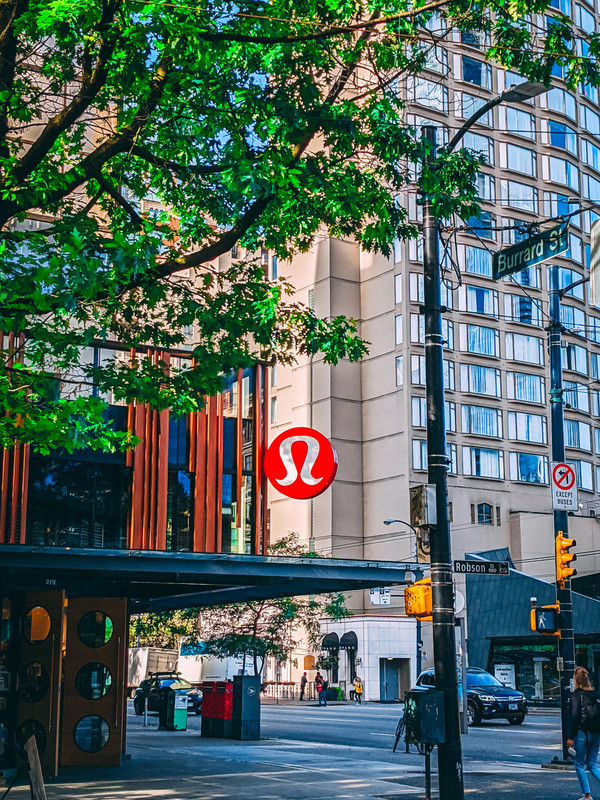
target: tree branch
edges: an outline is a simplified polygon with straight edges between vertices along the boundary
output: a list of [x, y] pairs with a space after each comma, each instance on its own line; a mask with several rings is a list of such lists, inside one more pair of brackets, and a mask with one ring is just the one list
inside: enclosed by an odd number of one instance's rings
[[[304, 34], [280, 36], [265, 36], [249, 34], [239, 34], [232, 32], [212, 32], [206, 31], [196, 32], [196, 36], [206, 41], [211, 42], [229, 41], [234, 42], [263, 44], [267, 45], [274, 44], [290, 44], [327, 39], [347, 33], [416, 17], [447, 5], [447, 0], [436, 0], [418, 8], [409, 10], [385, 17], [373, 17], [369, 20], [342, 26], [335, 26], [326, 30], [308, 34]], [[272, 20], [268, 17], [239, 13], [237, 17], [256, 19]], [[289, 24], [296, 21], [289, 19], [278, 20]]]
[[117, 189], [112, 184], [108, 178], [100, 174], [96, 178], [100, 185], [113, 200], [125, 210], [131, 219], [138, 227], [142, 227], [143, 221], [135, 209]]
[[28, 0], [16, 0], [12, 2], [0, 2], [0, 92], [4, 94], [5, 99], [0, 105], [0, 157], [5, 157], [9, 154], [7, 136], [9, 128], [10, 104], [10, 98], [12, 93], [16, 71], [16, 64], [18, 40], [14, 25], [16, 19], [28, 9]]
[[152, 165], [170, 170], [179, 174], [184, 174], [186, 173], [201, 176], [218, 174], [228, 169], [232, 165], [216, 165], [212, 166], [196, 165], [184, 165], [177, 162], [162, 158], [154, 154], [148, 148], [134, 143], [128, 151], [132, 154], [141, 158]]
[[[43, 130], [12, 171], [10, 177], [17, 184], [29, 175], [43, 160], [57, 140], [81, 115], [89, 106], [104, 84], [108, 73], [108, 64], [119, 37], [113, 34], [107, 38], [102, 37], [95, 69], [91, 72], [91, 58], [87, 44], [84, 53], [82, 79], [80, 89], [69, 104], [47, 122]], [[105, 4], [98, 29], [107, 28], [113, 20], [120, 0], [110, 0]]]

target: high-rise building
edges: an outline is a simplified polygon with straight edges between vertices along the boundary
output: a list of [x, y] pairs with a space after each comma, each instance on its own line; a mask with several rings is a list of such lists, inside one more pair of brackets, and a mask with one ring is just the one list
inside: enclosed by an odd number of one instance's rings
[[[558, 68], [549, 91], [527, 102], [502, 104], [485, 114], [464, 137], [464, 145], [486, 156], [478, 178], [482, 210], [480, 219], [446, 221], [442, 229], [440, 250], [444, 266], [445, 400], [452, 550], [454, 559], [473, 552], [508, 551], [516, 569], [551, 582], [554, 576], [553, 523], [549, 482], [550, 446], [549, 366], [547, 345], [549, 264], [559, 265], [561, 288], [590, 274], [590, 226], [597, 217], [600, 198], [600, 112], [597, 87], [569, 91]], [[360, 320], [360, 332], [371, 348], [361, 364], [330, 367], [317, 357], [274, 372], [271, 400], [271, 436], [291, 424], [312, 424], [331, 438], [339, 454], [339, 474], [330, 491], [305, 508], [271, 493], [271, 531], [296, 530], [319, 550], [335, 556], [408, 559], [414, 552], [414, 536], [406, 525], [383, 526], [384, 518], [410, 521], [409, 487], [427, 482], [422, 241], [396, 242], [393, 259], [364, 252], [353, 242], [324, 240], [280, 271], [296, 285], [298, 297], [322, 315], [346, 314]], [[579, 586], [593, 594], [600, 563], [600, 395], [600, 309], [588, 303], [588, 285], [582, 283], [567, 293], [562, 302], [566, 459], [576, 472], [580, 510], [570, 517], [570, 533], [577, 539]], [[406, 124], [434, 124], [442, 145], [486, 102], [524, 78], [486, 62], [487, 38], [478, 32], [461, 32], [439, 42], [421, 76], [408, 78], [398, 89], [406, 97]], [[354, 625], [361, 676], [372, 699], [394, 699], [406, 686], [405, 661], [415, 656], [405, 640], [391, 640], [409, 623], [405, 618], [390, 627], [389, 614], [403, 616], [403, 597], [392, 592], [390, 608], [372, 606], [367, 593], [350, 601], [357, 616], [342, 625], [328, 624], [327, 630], [345, 632]], [[554, 259], [499, 281], [492, 280], [492, 253], [529, 235], [533, 224], [546, 228], [568, 219], [569, 249]], [[521, 641], [507, 633], [492, 640], [482, 667], [493, 668], [498, 652], [517, 651], [528, 669], [540, 657], [541, 637], [530, 636]], [[589, 4], [558, 0], [551, 5], [570, 15], [582, 36], [597, 28], [599, 15]], [[595, 669], [600, 668], [600, 647], [580, 641], [577, 655]], [[409, 189], [400, 199], [414, 222], [421, 218], [417, 194]], [[555, 673], [548, 671], [534, 697], [548, 696]], [[349, 658], [340, 658], [340, 676], [349, 681], [355, 668]], [[528, 624], [529, 606], [510, 610]], [[425, 631], [424, 664], [433, 656]], [[549, 20], [537, 16], [530, 22], [545, 29]], [[434, 19], [430, 25], [443, 34], [443, 22]], [[465, 594], [464, 579], [457, 578], [458, 591]], [[395, 658], [392, 678], [387, 663]]]

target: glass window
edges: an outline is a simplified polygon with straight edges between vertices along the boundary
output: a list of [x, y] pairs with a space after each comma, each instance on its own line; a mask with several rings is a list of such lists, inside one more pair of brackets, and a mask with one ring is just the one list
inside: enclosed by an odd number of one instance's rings
[[455, 391], [455, 366], [453, 361], [444, 360], [444, 366], [443, 364], [444, 374], [444, 390]]
[[600, 180], [590, 175], [584, 174], [582, 176], [582, 193], [585, 198], [596, 202], [600, 201]]
[[579, 172], [578, 167], [566, 160], [555, 156], [549, 156], [544, 158], [544, 179], [550, 181], [568, 186], [576, 191], [579, 191]]
[[487, 89], [491, 89], [491, 66], [488, 64], [463, 55], [462, 62], [462, 80]]
[[270, 423], [277, 423], [277, 397], [272, 397], [270, 407]]
[[424, 301], [424, 277], [422, 273], [411, 272], [409, 276], [409, 294], [411, 302], [417, 302], [422, 304]]
[[549, 109], [565, 115], [573, 120], [577, 120], [576, 105], [575, 97], [561, 88], [555, 87], [548, 92], [540, 96], [540, 105]]
[[505, 294], [505, 316], [512, 321], [524, 324], [542, 326], [542, 312], [541, 305], [529, 296]]
[[19, 684], [18, 693], [22, 699], [29, 703], [37, 703], [45, 696], [48, 691], [50, 684], [50, 678], [47, 670], [44, 665], [39, 662], [33, 662], [23, 666], [19, 672]]
[[509, 282], [532, 288], [541, 289], [541, 270], [539, 266], [534, 266], [504, 278], [504, 282]]
[[485, 503], [481, 503], [477, 505], [477, 520], [478, 524], [483, 525], [493, 525], [493, 508], [491, 504]]
[[548, 484], [548, 463], [546, 457], [529, 453], [521, 453], [511, 452], [509, 455], [509, 468], [510, 480], [541, 484]]
[[472, 353], [481, 354], [497, 357], [500, 355], [499, 342], [499, 331], [493, 328], [476, 325], [467, 325], [461, 324], [460, 329], [460, 342], [461, 350]]
[[[561, 303], [560, 308], [560, 322], [566, 327], [570, 329], [569, 333], [576, 333], [585, 337], [585, 314], [583, 310], [579, 308]], [[594, 337], [594, 332], [590, 326], [588, 335], [589, 339], [597, 341]], [[600, 327], [597, 334], [600, 335]], [[591, 323], [592, 318], [589, 319]]]
[[595, 30], [595, 19], [592, 13], [583, 6], [576, 3], [574, 9], [574, 16], [575, 24], [582, 28], [586, 34], [592, 34]]
[[575, 131], [565, 124], [554, 120], [548, 120], [548, 142], [551, 146], [559, 148], [567, 151], [573, 155], [577, 156], [577, 135]]
[[588, 388], [586, 385], [576, 382], [564, 381], [563, 388], [563, 397], [564, 403], [580, 411], [589, 412], [589, 399]]
[[461, 391], [498, 397], [502, 396], [501, 395], [500, 370], [490, 367], [468, 364], [461, 364]]
[[458, 247], [459, 260], [462, 265], [463, 271], [472, 274], [487, 277], [492, 277], [492, 262], [491, 253], [486, 249], [474, 246], [468, 245]]
[[108, 724], [102, 717], [95, 715], [89, 715], [82, 718], [76, 725], [73, 733], [74, 741], [78, 748], [87, 753], [94, 753], [98, 752], [104, 748], [108, 742], [110, 737], [110, 732]]
[[578, 488], [586, 490], [593, 491], [592, 464], [586, 461], [576, 460], [567, 460], [566, 463], [572, 467], [575, 473]]
[[487, 316], [498, 317], [498, 292], [491, 289], [475, 286], [468, 285], [465, 287], [466, 295], [466, 310], [472, 313], [482, 314]]
[[167, 505], [166, 548], [171, 551], [193, 551], [193, 496], [194, 474], [185, 470], [168, 469]]
[[448, 113], [448, 88], [437, 82], [411, 76], [407, 79], [407, 94], [410, 101], [443, 113]]
[[396, 384], [397, 387], [403, 386], [403, 356], [397, 356], [396, 359], [396, 368], [395, 372]]
[[27, 613], [25, 617], [23, 629], [23, 636], [28, 643], [34, 645], [40, 644], [44, 642], [48, 636], [51, 628], [51, 621], [50, 616], [45, 608], [41, 606], [37, 606], [30, 609]]
[[457, 448], [456, 444], [452, 443], [446, 443], [446, 455], [448, 459], [448, 470], [450, 474], [457, 474]]
[[411, 385], [425, 385], [425, 356], [413, 356], [411, 358]]
[[535, 152], [527, 148], [511, 144], [506, 144], [501, 147], [501, 167], [525, 174], [536, 178], [536, 156]]
[[[485, 98], [476, 96], [465, 92], [458, 94], [458, 106], [459, 104], [458, 114], [464, 119], [468, 119], [487, 102]], [[493, 128], [493, 113], [491, 109], [478, 119], [478, 124], [482, 124]]]
[[412, 415], [412, 423], [413, 427], [427, 427], [426, 402], [426, 397], [411, 397]]
[[472, 216], [465, 220], [465, 233], [471, 233], [475, 235], [479, 238], [488, 239], [493, 241], [496, 239], [495, 222], [495, 216], [489, 212], [480, 211], [479, 216]]
[[474, 30], [461, 30], [460, 35], [460, 41], [464, 44], [479, 49], [485, 44], [485, 32], [481, 30]]
[[571, 209], [571, 202], [567, 196], [553, 192], [544, 192], [543, 209], [544, 215], [554, 217], [570, 214]]
[[547, 421], [546, 416], [521, 412], [514, 412], [510, 411], [508, 414], [508, 434], [510, 439], [528, 442], [546, 444], [547, 442]]
[[571, 4], [570, 0], [550, 0], [550, 7], [557, 9], [567, 16], [571, 16]]
[[[588, 337], [592, 342], [600, 343], [600, 318], [589, 316], [588, 319]], [[573, 319], [572, 325], [577, 328], [583, 327], [585, 324], [585, 315], [582, 311], [583, 320], [583, 324], [580, 319]], [[561, 304], [561, 308], [566, 307]]]
[[501, 201], [504, 205], [528, 212], [537, 213], [537, 190], [534, 186], [510, 180], [501, 180]]
[[588, 133], [596, 136], [600, 136], [600, 115], [593, 111], [587, 106], [583, 104], [580, 104], [579, 111], [579, 122], [581, 127]]
[[410, 314], [410, 342], [424, 344], [425, 339], [424, 320], [424, 316], [420, 314]]
[[456, 432], [456, 407], [455, 402], [445, 401], [445, 427], [447, 432]]
[[563, 369], [568, 369], [584, 375], [588, 375], [587, 368], [587, 351], [582, 347], [570, 343], [566, 343], [566, 347], [563, 347], [561, 351]]
[[493, 176], [483, 172], [479, 172], [476, 179], [478, 198], [483, 201], [495, 202], [495, 180]]
[[591, 441], [591, 426], [587, 423], [578, 420], [564, 419], [565, 442], [566, 446], [581, 449], [590, 452], [592, 448]]
[[502, 437], [502, 413], [500, 409], [482, 406], [470, 405], [462, 405], [461, 411], [462, 421], [462, 432], [478, 435], [497, 437]]
[[[560, 267], [558, 271], [559, 288], [564, 289], [571, 284], [580, 280], [583, 276], [574, 270], [564, 267]], [[575, 297], [575, 298], [584, 301], [584, 284], [579, 284], [579, 285], [565, 292], [565, 296]]]
[[463, 447], [463, 474], [478, 477], [482, 477], [504, 479], [503, 452], [499, 450], [486, 448], [474, 447]]
[[511, 399], [540, 404], [545, 404], [545, 381], [543, 377], [527, 373], [515, 372], [507, 372], [506, 376], [507, 380], [507, 397]]
[[438, 73], [442, 75], [446, 75], [448, 71], [448, 57], [447, 52], [443, 47], [435, 46], [428, 52], [424, 65], [426, 69]]
[[539, 365], [543, 365], [544, 361], [544, 347], [543, 340], [539, 337], [522, 334], [510, 333], [506, 333], [505, 338], [506, 358], [512, 360], [520, 361]]
[[398, 274], [394, 276], [394, 287], [395, 303], [398, 304], [402, 302], [402, 274]]
[[[591, 393], [592, 407], [592, 412], [596, 417], [600, 417], [600, 390], [591, 390], [590, 395]], [[600, 454], [600, 449], [598, 451]]]
[[469, 131], [464, 135], [462, 142], [462, 146], [475, 152], [483, 154], [484, 159], [486, 163], [492, 166], [494, 165], [494, 141], [489, 137]]
[[413, 452], [413, 469], [418, 470], [427, 470], [427, 442], [424, 440], [413, 440], [412, 444]]
[[91, 662], [81, 667], [77, 673], [75, 680], [76, 689], [81, 696], [89, 700], [96, 700], [102, 698], [109, 692], [112, 682], [112, 676], [108, 667], [102, 663], [96, 662]]
[[506, 118], [505, 122], [507, 132], [531, 139], [535, 141], [536, 136], [535, 123], [535, 116], [528, 112], [511, 106], [499, 106], [503, 110]]
[[[402, 314], [400, 314], [395, 316], [395, 345], [401, 345], [403, 340]], [[415, 315], [411, 315], [411, 331], [412, 329], [412, 316]]]
[[[594, 451], [597, 455], [598, 454], [600, 453], [600, 428], [595, 428], [594, 431]], [[598, 482], [597, 481], [597, 485], [600, 485]]]
[[104, 611], [92, 611], [85, 614], [79, 621], [77, 629], [80, 641], [86, 646], [92, 648], [100, 648], [110, 641], [113, 634], [113, 623], [110, 617]]

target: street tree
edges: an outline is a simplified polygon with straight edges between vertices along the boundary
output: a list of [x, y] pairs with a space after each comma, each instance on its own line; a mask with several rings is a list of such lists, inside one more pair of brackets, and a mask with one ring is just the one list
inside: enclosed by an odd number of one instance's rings
[[[130, 644], [137, 643], [150, 646], [178, 646], [183, 642], [202, 643], [204, 654], [221, 658], [242, 656], [244, 663], [252, 664], [255, 674], [262, 674], [266, 658], [272, 656], [282, 661], [287, 661], [301, 640], [311, 649], [319, 650], [321, 637], [321, 622], [322, 618], [340, 619], [350, 615], [343, 594], [331, 593], [306, 597], [288, 597], [237, 603], [207, 608], [192, 608], [182, 611], [147, 613], [132, 618], [130, 626]], [[299, 542], [298, 534], [290, 533], [269, 547], [269, 556], [319, 557]]]
[[[549, 83], [553, 65], [563, 66], [568, 87], [597, 82], [598, 35], [594, 33], [577, 49], [569, 20], [554, 10], [552, 25], [536, 27], [551, 0], [390, 0], [366, 3], [362, 0], [250, 0], [197, 3], [183, 0], [7, 0], [0, 4], [0, 327], [4, 335], [0, 376], [0, 446], [27, 441], [45, 453], [55, 446], [111, 449], [133, 445], [130, 436], [104, 425], [104, 395], [121, 402], [140, 401], [181, 414], [194, 410], [221, 388], [224, 374], [259, 361], [288, 363], [299, 354], [320, 354], [332, 365], [342, 358], [357, 360], [366, 352], [354, 321], [343, 317], [322, 319], [290, 297], [293, 286], [266, 276], [261, 250], [283, 260], [311, 247], [318, 235], [353, 238], [363, 249], [389, 254], [395, 240], [418, 233], [398, 198], [411, 184], [428, 148], [402, 120], [404, 78], [418, 75], [457, 29], [483, 31], [486, 57], [533, 80]], [[477, 214], [476, 174], [483, 156], [463, 150], [439, 155], [434, 170], [420, 181], [439, 217]], [[110, 340], [118, 342], [126, 356], [90, 364], [84, 349]], [[194, 331], [189, 357], [169, 368], [149, 352], [185, 347]], [[240, 246], [231, 263], [216, 261]]]

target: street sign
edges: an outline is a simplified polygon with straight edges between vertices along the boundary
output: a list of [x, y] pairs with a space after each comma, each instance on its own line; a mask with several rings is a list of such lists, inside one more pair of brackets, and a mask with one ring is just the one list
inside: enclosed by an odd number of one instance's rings
[[552, 507], [555, 510], [578, 510], [578, 495], [575, 472], [571, 466], [567, 464], [559, 462], [552, 462], [551, 469]]
[[370, 588], [370, 605], [391, 605], [391, 589], [387, 587], [380, 587], [376, 588]]
[[454, 573], [475, 574], [498, 575], [509, 575], [509, 562], [480, 561], [454, 560], [453, 569]]
[[493, 279], [496, 280], [547, 260], [567, 250], [569, 246], [568, 224], [564, 222], [539, 234], [527, 238], [510, 247], [498, 251], [493, 254], [492, 265]]

